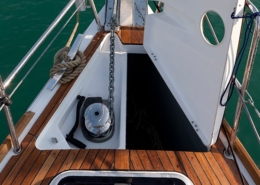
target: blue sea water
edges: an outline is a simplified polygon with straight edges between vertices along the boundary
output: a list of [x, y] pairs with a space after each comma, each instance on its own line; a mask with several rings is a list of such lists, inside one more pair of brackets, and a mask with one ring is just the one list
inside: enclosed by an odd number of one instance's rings
[[[14, 0], [10, 1], [2, 0], [0, 2], [0, 75], [4, 81], [10, 73], [50, 24], [68, 2], [64, 0], [46, 0], [42, 1], [26, 0]], [[11, 99], [14, 103], [10, 106], [14, 122], [16, 123], [29, 106], [32, 100], [36, 97], [38, 93], [49, 78], [49, 71], [53, 63], [53, 57], [56, 51], [65, 46], [72, 29], [75, 24], [76, 18], [73, 18], [70, 25], [66, 28], [49, 49], [44, 57], [39, 62], [33, 71], [23, 83]], [[258, 166], [260, 168], [260, 146], [257, 141], [249, 122], [243, 111], [243, 113], [238, 134], [240, 139]], [[260, 88], [259, 83], [260, 69], [260, 65], [258, 62], [260, 59], [260, 49], [257, 54], [255, 63], [249, 87], [249, 91], [255, 102], [255, 106], [260, 108]], [[9, 94], [37, 58], [36, 56], [40, 54], [64, 23], [75, 8], [73, 8], [70, 12], [57, 27], [54, 31], [43, 44], [36, 53], [30, 60], [19, 75], [15, 79], [7, 90], [8, 95]], [[87, 12], [80, 12], [80, 24], [78, 33], [83, 33], [86, 28], [93, 19], [93, 14], [91, 9], [87, 9]], [[229, 123], [233, 123], [235, 108], [236, 106], [237, 96], [235, 92], [228, 106], [225, 116]], [[3, 110], [0, 113], [0, 122], [1, 126], [0, 133], [0, 141], [4, 140], [9, 132]], [[253, 108], [250, 108], [250, 111], [256, 124], [258, 131], [260, 131], [260, 119], [256, 115]], [[103, 0], [95, 1], [98, 10], [101, 9], [105, 1]], [[257, 0], [252, 0], [255, 5], [260, 8], [260, 2]], [[243, 72], [240, 72], [238, 78], [242, 80]], [[242, 70], [245, 65], [241, 66]]]

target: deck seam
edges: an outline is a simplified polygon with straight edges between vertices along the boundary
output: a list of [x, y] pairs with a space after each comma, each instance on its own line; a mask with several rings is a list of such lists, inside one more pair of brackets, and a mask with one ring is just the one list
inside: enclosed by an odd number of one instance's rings
[[[88, 153], [85, 158], [84, 161], [83, 160], [81, 167], [79, 168], [83, 170], [86, 169], [90, 169], [90, 168], [94, 161], [96, 156], [97, 156], [98, 150], [99, 149], [91, 149], [93, 150], [89, 150]], [[88, 161], [91, 159], [92, 159], [92, 161]], [[85, 167], [84, 165], [85, 163]], [[89, 164], [86, 164], [87, 163]]]
[[[196, 152], [185, 152], [185, 154], [189, 161], [191, 165], [194, 170], [194, 172], [198, 175], [196, 176], [200, 177], [199, 169], [200, 167], [201, 172], [204, 172], [202, 173], [206, 176], [205, 177], [208, 181], [208, 183], [210, 183], [210, 179], [207, 174], [206, 172], [199, 161], [195, 153]], [[198, 167], [196, 166], [198, 168], [195, 168], [195, 164], [191, 161], [192, 159], [190, 159], [189, 155], [193, 155], [192, 156], [194, 159], [196, 164], [196, 162], [197, 162], [199, 166]], [[204, 178], [204, 181], [203, 179], [201, 180], [200, 180], [202, 184], [206, 183]], [[202, 181], [203, 180], [203, 183]]]
[[[197, 183], [193, 181], [198, 181], [199, 184], [203, 184], [196, 173], [194, 171], [194, 167], [193, 169], [191, 162], [190, 164], [189, 160], [186, 155], [185, 152], [181, 151], [179, 151], [175, 153], [177, 154], [175, 155], [179, 155], [180, 161], [180, 163], [181, 161], [183, 165], [186, 164], [190, 167], [187, 167], [186, 170], [187, 168], [186, 172], [188, 177], [189, 175], [189, 177], [193, 182], [195, 184]], [[182, 154], [184, 158], [184, 160], [188, 161], [187, 163], [183, 162], [183, 158], [182, 160], [181, 155]], [[183, 167], [185, 168], [185, 166]]]
[[[48, 173], [55, 162], [57, 158], [60, 155], [61, 151], [62, 150], [48, 150], [49, 153], [47, 157], [46, 158], [46, 159], [42, 164], [35, 176], [32, 180], [31, 183], [33, 184], [37, 184], [32, 182], [35, 182], [37, 180], [38, 180], [37, 185], [40, 181], [40, 185], [41, 184]], [[57, 153], [53, 160], [49, 166], [47, 166], [48, 168], [48, 170], [44, 170], [43, 171], [44, 167], [46, 167], [46, 162], [50, 160], [46, 160], [51, 157], [53, 151], [56, 151]]]
[[[21, 169], [26, 162], [29, 158], [25, 157], [27, 156], [29, 155], [24, 155], [28, 153], [26, 153], [27, 150], [30, 157], [30, 155], [31, 155], [34, 149], [34, 147], [32, 146], [35, 141], [34, 142], [34, 138], [32, 138], [29, 143], [25, 150], [21, 155], [17, 161], [14, 165], [12, 169], [9, 172], [6, 179], [3, 182], [3, 184], [8, 184], [8, 185], [12, 183], [15, 179], [19, 173]], [[21, 157], [26, 159], [20, 162]], [[14, 174], [14, 171], [16, 173], [14, 177], [12, 177], [12, 174]], [[11, 182], [8, 182], [10, 178], [11, 176]], [[18, 170], [17, 172], [15, 171]]]
[[147, 161], [150, 165], [152, 168], [153, 169], [147, 169], [150, 170], [155, 170], [155, 169], [146, 151], [147, 150], [137, 150], [137, 152], [143, 165], [145, 171], [147, 168], [147, 167], [144, 162], [144, 159], [143, 161], [140, 155], [141, 151], [142, 152], [147, 156], [148, 161]]
[[[109, 149], [107, 154], [104, 160], [103, 164], [102, 164], [100, 169], [102, 170], [103, 168], [103, 170], [106, 169], [104, 170], [111, 169], [112, 165], [114, 161], [115, 155], [114, 150], [110, 149]], [[110, 157], [112, 157], [111, 161], [109, 161]]]
[[[91, 164], [90, 169], [100, 169], [104, 161], [106, 156], [107, 156], [108, 152], [108, 150], [104, 149], [99, 149], [99, 151], [98, 151], [96, 156], [94, 160], [93, 161], [92, 166]], [[102, 157], [102, 152], [105, 152], [105, 154], [102, 160], [99, 165], [99, 167], [95, 167], [95, 165], [98, 165], [94, 163], [98, 163], [99, 162], [95, 160], [99, 160], [98, 159], [101, 154]]]
[[[226, 177], [223, 171], [220, 167], [218, 162], [216, 161], [212, 153], [208, 153], [208, 154], [204, 153], [203, 154], [211, 167], [213, 172], [214, 172], [216, 176], [220, 183], [223, 183], [224, 182], [222, 178], [221, 180], [220, 178], [223, 174], [225, 178], [227, 182], [229, 182]], [[211, 154], [212, 156], [210, 157], [213, 157], [215, 161], [213, 163], [218, 166], [218, 172], [217, 169], [215, 171], [212, 167], [213, 165], [209, 159], [210, 158], [205, 155], [209, 155]], [[218, 174], [219, 169], [222, 173], [222, 174]]]
[[[39, 154], [38, 155], [33, 162], [34, 163], [37, 161], [40, 156], [42, 152], [40, 151], [36, 148], [34, 148], [34, 149], [26, 161], [25, 163], [26, 165], [26, 163], [29, 159], [30, 157], [31, 159], [31, 157], [35, 151], [37, 152], [38, 150]], [[23, 181], [30, 171], [33, 166], [33, 163], [27, 170], [26, 168], [27, 171], [25, 175], [24, 175], [22, 179], [18, 180], [21, 181], [17, 183], [21, 184], [19, 183], [22, 181]], [[24, 167], [24, 164], [23, 166], [20, 170], [16, 177], [14, 179], [12, 183], [13, 184], [15, 184], [16, 180], [19, 176], [17, 176], [21, 173], [19, 172], [22, 171]]]
[[[161, 152], [157, 150], [154, 152], [156, 152], [161, 163], [164, 170], [165, 171], [172, 171], [170, 170], [168, 170], [161, 158], [159, 153], [157, 152]], [[168, 156], [165, 151], [162, 152], [164, 152], [166, 157], [170, 163], [171, 164], [170, 159], [169, 160]], [[170, 165], [173, 169], [174, 170], [175, 170], [173, 165]]]
[[[219, 139], [218, 139], [215, 145], [216, 145], [218, 152], [221, 154], [222, 158], [226, 164], [230, 169], [231, 173], [232, 172], [231, 176], [233, 176], [237, 184], [240, 184], [241, 180], [236, 167], [234, 161], [231, 161], [225, 157], [223, 153], [224, 153], [224, 146]], [[222, 153], [220, 149], [221, 148], [223, 149]], [[228, 179], [232, 180], [230, 178], [230, 177], [230, 175]]]
[[[53, 163], [50, 167], [50, 168], [43, 179], [40, 184], [49, 184], [49, 183], [54, 176], [52, 176], [51, 171], [52, 173], [53, 169], [57, 172], [55, 173], [54, 171], [54, 174], [58, 174], [59, 171], [63, 163], [66, 159], [69, 153], [68, 150], [62, 150], [64, 151], [60, 151], [58, 155], [57, 156], [57, 157]], [[58, 164], [56, 164], [57, 166], [60, 161], [56, 160], [58, 159], [63, 161], [58, 168], [56, 169], [55, 170], [55, 166], [54, 168], [55, 163], [58, 163]], [[65, 156], [63, 156], [65, 158], [62, 160], [62, 159], [62, 154], [64, 153], [65, 151]], [[67, 155], [66, 153], [67, 151]]]
[[[223, 171], [223, 173], [230, 184], [232, 184], [232, 182], [231, 179], [226, 175], [226, 173]], [[216, 161], [219, 163], [220, 161], [217, 160], [216, 156], [214, 154], [212, 154]], [[218, 149], [216, 148], [217, 151]], [[213, 153], [213, 152], [212, 152]], [[223, 169], [222, 169], [223, 170]]]
[[145, 169], [139, 156], [136, 150], [130, 150], [130, 161], [132, 164], [135, 170], [136, 168], [133, 161], [134, 156], [132, 155], [136, 155], [137, 160], [140, 164], [141, 168], [141, 170], [144, 170]]
[[[85, 160], [89, 152], [89, 149], [81, 150], [83, 149], [81, 149], [75, 159], [71, 167], [71, 169], [77, 169], [81, 169], [81, 167], [83, 164], [83, 163]], [[81, 154], [82, 151], [83, 155], [85, 151], [86, 153], [82, 161], [79, 166], [80, 167], [74, 168], [73, 167], [73, 166], [75, 163], [75, 162]]]
[[31, 184], [32, 184], [32, 183], [37, 176], [37, 175], [40, 171], [42, 167], [47, 161], [47, 160], [49, 157], [51, 153], [51, 151], [43, 151], [39, 157], [37, 159], [32, 167], [29, 171], [29, 172], [23, 180], [21, 184], [26, 184], [24, 185]]
[[188, 176], [188, 174], [183, 164], [182, 162], [181, 164], [181, 159], [178, 153], [176, 152], [174, 152], [178, 160], [179, 161], [180, 161], [181, 166], [182, 164], [182, 168], [187, 176]]

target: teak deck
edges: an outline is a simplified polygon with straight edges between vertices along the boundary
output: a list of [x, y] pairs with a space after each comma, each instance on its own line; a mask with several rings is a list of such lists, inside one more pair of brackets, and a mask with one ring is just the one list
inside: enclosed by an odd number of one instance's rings
[[[35, 148], [35, 141], [49, 120], [64, 98], [75, 81], [74, 79], [72, 82], [62, 85], [57, 92], [22, 142], [22, 146], [23, 150], [21, 154], [12, 157], [6, 166], [0, 174], [0, 184], [6, 185], [15, 184], [48, 184], [57, 174], [66, 170], [74, 169], [89, 170], [115, 170], [138, 171], [173, 171], [182, 173], [189, 177], [194, 184], [233, 184], [241, 184], [240, 177], [234, 162], [225, 158], [223, 154], [224, 147], [221, 141], [218, 140], [216, 144], [212, 146], [211, 151], [203, 153], [201, 152], [196, 152], [152, 150], [99, 150], [95, 149], [67, 150], [53, 150], [41, 151]], [[88, 61], [96, 50], [97, 47], [104, 37], [106, 33], [100, 32], [94, 38], [84, 53]], [[136, 34], [136, 30], [132, 28], [123, 28], [119, 35], [124, 42], [130, 44], [137, 41], [130, 38], [130, 35]], [[143, 35], [141, 35], [141, 29], [139, 37], [133, 37], [138, 40], [138, 44], [142, 44]], [[124, 35], [125, 29], [128, 35]]]

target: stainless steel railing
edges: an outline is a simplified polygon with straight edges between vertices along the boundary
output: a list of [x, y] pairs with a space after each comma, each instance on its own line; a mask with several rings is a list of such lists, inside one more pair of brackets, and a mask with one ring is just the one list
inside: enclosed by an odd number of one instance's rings
[[[69, 19], [51, 42], [37, 60], [35, 64], [28, 71], [25, 76], [29, 75], [28, 74], [34, 66], [46, 51], [48, 48], [60, 33], [75, 13], [75, 12], [79, 10], [85, 2], [85, 0], [79, 0], [81, 1], [75, 0], [70, 0], [69, 2], [61, 12], [56, 18], [42, 35], [36, 42], [28, 52], [18, 64], [15, 68], [10, 74], [4, 82], [2, 82], [1, 76], [0, 79], [0, 98], [4, 97], [6, 96], [5, 91], [5, 90], [9, 85], [10, 83], [20, 71], [39, 47], [45, 40], [47, 37], [53, 30], [73, 5], [77, 1], [76, 6], [78, 6], [73, 14]], [[13, 122], [11, 113], [9, 107], [5, 105], [3, 105], [7, 120], [10, 132], [11, 138], [15, 153], [19, 153], [21, 151], [21, 147], [18, 140], [15, 130]], [[90, 0], [92, 4], [91, 5], [92, 9], [94, 13], [95, 19], [98, 25], [99, 29], [101, 29], [101, 25], [97, 14], [95, 5], [93, 1], [94, 0]], [[1, 105], [0, 110], [3, 109]]]
[[[28, 61], [38, 48], [57, 25], [64, 16], [75, 2], [77, 0], [70, 0], [70, 1], [61, 12], [57, 17], [42, 35], [32, 47], [15, 68], [10, 74], [4, 82], [0, 79], [0, 96], [2, 97], [6, 96], [5, 91], [6, 88], [8, 87], [10, 83], [20, 71]], [[15, 154], [16, 153], [20, 153], [21, 151], [21, 147], [18, 140], [15, 129], [11, 113], [9, 106], [5, 105], [3, 105], [9, 129], [12, 142]]]
[[[258, 15], [255, 20], [255, 26], [252, 38], [252, 40], [250, 48], [246, 66], [242, 83], [241, 87], [237, 82], [238, 89], [239, 97], [237, 105], [236, 110], [233, 127], [232, 130], [230, 140], [231, 147], [233, 147], [237, 136], [237, 134], [239, 123], [241, 117], [242, 109], [243, 108], [245, 109], [246, 113], [249, 113], [247, 108], [245, 104], [245, 98], [250, 79], [257, 49], [260, 36], [260, 18]], [[260, 12], [250, 0], [246, 0], [246, 3], [251, 12], [253, 13]], [[259, 135], [257, 132], [255, 128], [254, 123], [250, 115], [247, 114], [248, 117], [253, 129], [254, 129], [257, 138], [260, 143], [260, 141]]]
[[51, 24], [47, 29], [37, 41], [23, 58], [18, 64], [15, 68], [10, 74], [4, 82], [4, 84], [3, 82], [4, 88], [6, 88], [18, 73], [21, 70], [38, 48], [52, 31], [57, 25], [64, 16], [75, 2], [77, 0], [70, 0], [70, 1], [61, 12], [57, 17]]

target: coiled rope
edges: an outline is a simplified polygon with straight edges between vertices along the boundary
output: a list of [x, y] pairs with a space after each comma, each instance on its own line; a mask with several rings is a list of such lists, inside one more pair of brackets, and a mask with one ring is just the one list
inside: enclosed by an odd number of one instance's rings
[[[69, 47], [76, 32], [79, 25], [79, 11], [77, 12], [76, 21], [77, 19], [76, 24], [65, 47], [61, 49], [55, 54], [54, 59], [54, 64], [51, 70], [50, 71], [50, 77], [52, 78], [55, 74], [59, 72], [60, 69], [65, 68], [66, 68], [66, 70], [62, 77], [59, 81], [60, 84], [66, 83], [70, 81], [79, 75], [84, 68], [86, 64], [86, 58], [84, 54], [81, 52], [79, 51], [78, 50], [74, 59], [70, 59], [69, 55], [68, 57], [68, 53], [70, 49], [70, 47]], [[64, 59], [65, 63], [61, 61], [63, 61]]]
[[[84, 68], [86, 64], [86, 58], [84, 54], [82, 52], [78, 51], [74, 59], [70, 59], [68, 55], [70, 48], [66, 46], [58, 51], [55, 55], [54, 58], [54, 65], [50, 71], [50, 75], [51, 79], [56, 73], [58, 73], [61, 68], [66, 68], [66, 70], [64, 74], [58, 83], [62, 83], [60, 84], [66, 83], [70, 81], [79, 75]], [[61, 63], [64, 59], [65, 63]]]

